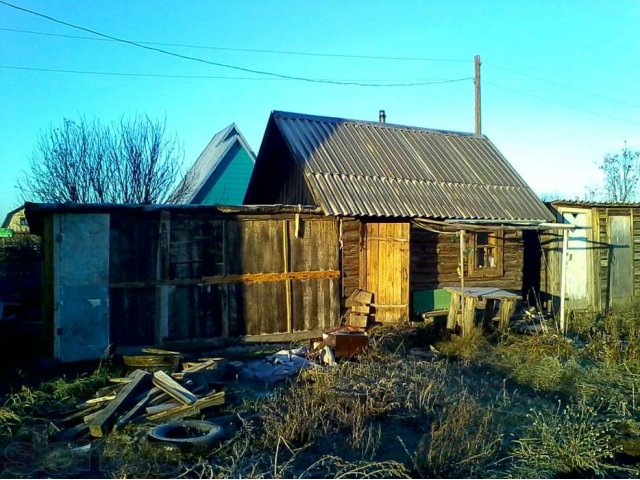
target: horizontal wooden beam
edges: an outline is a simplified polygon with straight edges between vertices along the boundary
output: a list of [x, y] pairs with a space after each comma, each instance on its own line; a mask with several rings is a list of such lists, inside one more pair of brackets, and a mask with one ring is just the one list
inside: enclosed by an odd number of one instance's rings
[[202, 277], [202, 284], [217, 284], [240, 283], [260, 283], [293, 280], [325, 279], [338, 278], [341, 273], [337, 270], [321, 270], [319, 271], [289, 272], [277, 273], [262, 273], [248, 274], [222, 275]]
[[309, 271], [282, 273], [266, 273], [222, 275], [202, 277], [201, 279], [192, 279], [158, 280], [130, 282], [117, 282], [109, 284], [110, 288], [142, 288], [162, 286], [189, 286], [206, 284], [210, 285], [215, 284], [246, 283], [260, 283], [290, 280], [328, 279], [339, 278], [340, 274], [339, 270], [320, 270], [316, 271]]
[[314, 338], [321, 338], [323, 330], [307, 330], [288, 333], [285, 332], [281, 333], [253, 335], [225, 338], [219, 337], [182, 340], [164, 340], [164, 345], [182, 349], [214, 347], [220, 347], [243, 344], [270, 343], [285, 343], [308, 340]]

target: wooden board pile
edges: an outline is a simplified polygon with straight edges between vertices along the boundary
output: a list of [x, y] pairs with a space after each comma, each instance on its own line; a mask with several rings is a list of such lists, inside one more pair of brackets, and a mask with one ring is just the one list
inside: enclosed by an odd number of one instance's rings
[[57, 435], [57, 440], [62, 441], [74, 440], [89, 434], [93, 437], [101, 437], [134, 421], [147, 421], [160, 422], [171, 421], [193, 416], [211, 407], [223, 405], [225, 400], [225, 391], [217, 391], [212, 384], [220, 378], [220, 372], [226, 361], [217, 357], [190, 364], [180, 372], [169, 374], [162, 370], [158, 370], [152, 373], [139, 369], [134, 370], [127, 377], [112, 379], [113, 384], [98, 390], [93, 398], [79, 404], [74, 412], [61, 420], [68, 428]]
[[346, 313], [346, 324], [353, 327], [365, 328], [366, 329], [371, 319], [371, 306], [373, 295], [372, 293], [362, 290], [356, 290], [346, 299], [345, 306], [349, 309]]

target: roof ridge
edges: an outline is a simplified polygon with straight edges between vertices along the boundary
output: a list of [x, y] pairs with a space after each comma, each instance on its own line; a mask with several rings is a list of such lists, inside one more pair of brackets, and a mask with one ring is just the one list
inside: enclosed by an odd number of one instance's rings
[[438, 129], [425, 127], [366, 120], [351, 119], [347, 118], [325, 116], [273, 110], [271, 115], [277, 116], [322, 122], [341, 123], [349, 123], [355, 125], [369, 126], [377, 128], [412, 131], [418, 131], [446, 135], [467, 137], [486, 138], [485, 134], [477, 135], [471, 132], [465, 132], [453, 130]]

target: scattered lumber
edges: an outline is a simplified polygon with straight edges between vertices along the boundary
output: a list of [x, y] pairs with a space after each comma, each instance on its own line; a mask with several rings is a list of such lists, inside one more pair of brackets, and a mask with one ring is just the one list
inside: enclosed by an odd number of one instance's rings
[[[141, 421], [161, 421], [185, 418], [199, 414], [202, 410], [224, 404], [225, 396], [223, 391], [213, 392], [212, 387], [221, 377], [228, 362], [221, 358], [207, 358], [197, 362], [190, 362], [182, 372], [170, 374], [163, 370], [156, 370], [153, 374], [141, 369], [135, 370], [125, 378], [111, 378], [111, 385], [98, 389], [94, 397], [76, 405], [75, 410], [68, 413], [58, 421], [62, 428], [54, 437], [62, 441], [70, 441], [88, 436], [101, 437], [114, 430], [119, 430], [132, 422]], [[165, 358], [177, 352], [149, 348], [144, 350], [146, 355], [155, 355]]]
[[153, 376], [153, 383], [159, 388], [172, 397], [184, 404], [189, 405], [195, 402], [198, 398], [198, 397], [179, 384], [163, 371], [156, 371]]
[[218, 406], [224, 404], [225, 396], [225, 392], [217, 392], [197, 400], [196, 402], [191, 405], [181, 405], [173, 407], [152, 415], [148, 415], [148, 420], [162, 421], [177, 420], [182, 418], [200, 413], [201, 410], [214, 406]]
[[151, 383], [151, 374], [142, 370], [135, 370], [131, 376], [131, 381], [124, 386], [118, 393], [115, 398], [88, 423], [91, 435], [95, 437], [101, 437], [106, 433], [108, 433], [115, 422], [118, 415], [124, 412], [134, 404], [137, 396], [149, 388]]

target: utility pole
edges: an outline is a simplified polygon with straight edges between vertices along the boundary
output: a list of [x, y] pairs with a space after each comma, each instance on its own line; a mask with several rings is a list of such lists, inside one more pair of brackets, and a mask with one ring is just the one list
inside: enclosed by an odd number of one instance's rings
[[481, 60], [479, 55], [475, 55], [474, 60], [474, 78], [475, 100], [475, 135], [481, 135], [481, 89], [480, 72]]

